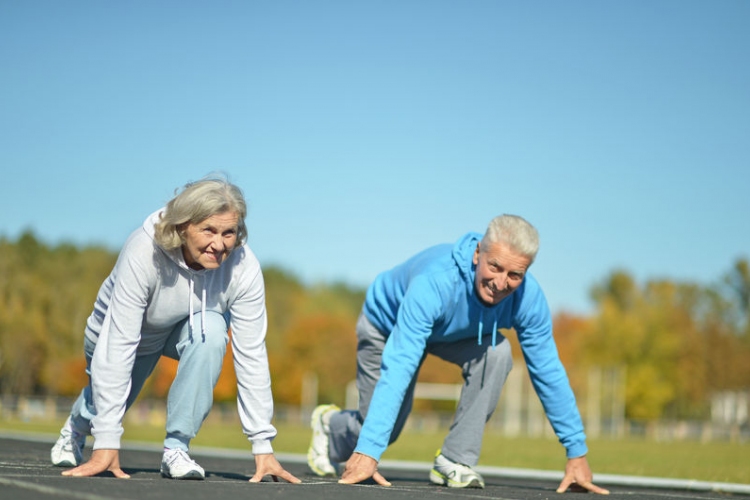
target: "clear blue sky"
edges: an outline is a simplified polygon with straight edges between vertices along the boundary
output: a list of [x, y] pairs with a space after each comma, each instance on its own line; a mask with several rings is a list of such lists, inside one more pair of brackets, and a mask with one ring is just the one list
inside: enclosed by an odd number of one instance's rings
[[625, 269], [640, 281], [663, 278], [707, 284], [717, 282], [737, 258], [750, 256], [750, 4], [746, 0], [619, 2], [585, 1], [216, 1], [0, 1], [0, 235], [12, 239], [28, 228], [47, 243], [103, 244], [115, 251], [145, 216], [166, 202], [180, 185], [220, 169], [242, 187], [250, 203], [250, 243], [263, 265], [281, 265], [307, 283], [340, 281], [363, 287], [376, 275], [430, 244], [453, 241], [467, 231], [483, 231], [491, 218], [504, 212], [522, 215], [539, 228], [543, 244], [532, 271], [542, 284], [554, 311], [590, 312], [589, 289], [615, 269]]

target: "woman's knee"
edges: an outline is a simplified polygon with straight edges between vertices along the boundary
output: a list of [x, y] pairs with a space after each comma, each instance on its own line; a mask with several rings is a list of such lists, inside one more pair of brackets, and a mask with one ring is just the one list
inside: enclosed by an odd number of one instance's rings
[[[228, 325], [226, 320], [222, 314], [208, 311], [203, 316], [200, 312], [194, 315], [192, 333], [186, 344], [191, 345], [202, 350], [217, 351], [224, 353], [228, 342]], [[183, 346], [187, 349], [187, 345]]]
[[225, 349], [228, 342], [228, 325], [226, 320], [222, 314], [210, 312], [205, 314], [205, 327], [200, 332], [205, 333], [205, 337], [202, 341], [209, 344], [213, 347], [223, 350]]

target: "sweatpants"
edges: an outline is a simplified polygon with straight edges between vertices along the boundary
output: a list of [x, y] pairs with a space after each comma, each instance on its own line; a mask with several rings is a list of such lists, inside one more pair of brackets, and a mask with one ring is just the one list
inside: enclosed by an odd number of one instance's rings
[[[188, 450], [190, 441], [197, 433], [212, 407], [213, 399], [213, 390], [220, 374], [228, 340], [228, 321], [224, 315], [208, 310], [205, 314], [206, 323], [205, 337], [201, 335], [201, 313], [194, 314], [192, 329], [187, 318], [177, 324], [166, 341], [162, 351], [146, 355], [136, 355], [131, 380], [131, 387], [126, 404], [126, 410], [132, 405], [162, 355], [178, 360], [178, 369], [168, 394], [167, 404], [165, 448]], [[91, 435], [91, 419], [97, 414], [93, 401], [90, 381], [73, 404], [70, 416], [73, 427], [81, 434]], [[90, 368], [95, 346], [87, 337], [84, 347], [88, 373], [91, 378]]]
[[[458, 405], [453, 421], [441, 449], [444, 456], [452, 461], [472, 466], [478, 462], [485, 425], [497, 406], [501, 390], [512, 367], [512, 357], [509, 342], [503, 336], [498, 336], [499, 343], [493, 347], [491, 339], [486, 337], [480, 346], [476, 338], [450, 342], [428, 344], [419, 367], [429, 353], [460, 367], [464, 380]], [[359, 317], [356, 329], [358, 340], [356, 381], [359, 393], [359, 410], [347, 410], [335, 413], [330, 417], [329, 456], [332, 463], [346, 462], [354, 451], [376, 385], [380, 375], [381, 360], [387, 337], [371, 324], [363, 312]], [[417, 377], [416, 372], [407, 390], [390, 437], [389, 445], [398, 438], [412, 408]]]

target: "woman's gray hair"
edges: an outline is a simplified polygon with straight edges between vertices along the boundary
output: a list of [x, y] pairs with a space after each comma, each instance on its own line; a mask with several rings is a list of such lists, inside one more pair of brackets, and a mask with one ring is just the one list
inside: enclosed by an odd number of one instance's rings
[[480, 247], [482, 251], [487, 251], [490, 244], [502, 243], [506, 244], [514, 251], [530, 259], [530, 264], [533, 263], [539, 248], [539, 238], [537, 230], [529, 223], [524, 219], [519, 216], [505, 214], [494, 218], [489, 224], [488, 228], [480, 243]]
[[159, 220], [155, 225], [155, 240], [158, 245], [166, 250], [173, 250], [180, 247], [184, 242], [181, 233], [188, 224], [197, 224], [212, 216], [226, 212], [236, 212], [238, 216], [238, 227], [236, 247], [244, 244], [247, 234], [245, 219], [247, 212], [247, 208], [243, 193], [240, 188], [219, 177], [210, 177], [186, 184], [167, 204]]

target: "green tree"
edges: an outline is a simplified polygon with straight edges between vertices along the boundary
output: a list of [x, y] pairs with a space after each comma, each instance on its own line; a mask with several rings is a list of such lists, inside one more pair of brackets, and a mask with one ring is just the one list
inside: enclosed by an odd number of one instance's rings
[[89, 247], [81, 250], [69, 244], [50, 247], [37, 239], [31, 231], [22, 234], [16, 243], [0, 239], [0, 391], [5, 394], [67, 394], [79, 391], [81, 383], [85, 382], [84, 366], [81, 362], [85, 321], [91, 311], [98, 288], [114, 263], [115, 255], [103, 248]]
[[735, 304], [738, 315], [738, 334], [750, 342], [750, 264], [747, 259], [741, 258], [736, 261], [731, 269], [724, 278], [724, 282], [730, 291], [730, 300]]
[[723, 282], [733, 283], [736, 293], [732, 301], [717, 286], [659, 280], [649, 281], [640, 287], [626, 272], [616, 271], [594, 288], [592, 293], [597, 309], [586, 335], [585, 351], [587, 363], [603, 365], [624, 365], [627, 371], [626, 394], [626, 415], [635, 419], [676, 418], [702, 418], [709, 414], [708, 402], [712, 393], [724, 390], [738, 390], [750, 386], [750, 370], [746, 361], [750, 352], [742, 334], [738, 334], [738, 316], [743, 307], [746, 266], [737, 265]]

